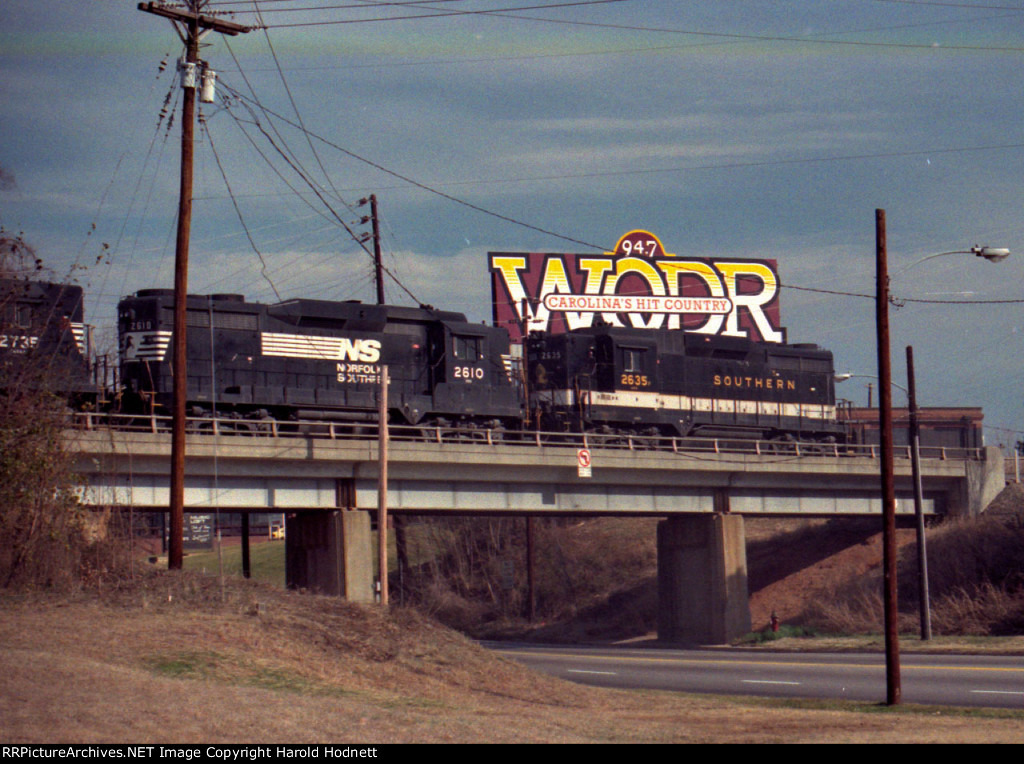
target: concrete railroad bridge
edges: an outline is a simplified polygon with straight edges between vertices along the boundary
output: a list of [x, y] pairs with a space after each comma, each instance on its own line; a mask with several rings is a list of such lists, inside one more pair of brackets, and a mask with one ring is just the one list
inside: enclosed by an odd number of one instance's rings
[[[878, 446], [817, 445], [530, 434], [517, 441], [500, 432], [477, 431], [471, 438], [453, 431], [392, 428], [388, 465], [388, 509], [389, 513], [562, 516], [656, 516], [665, 518], [658, 527], [659, 637], [673, 641], [719, 644], [750, 631], [743, 517], [748, 516], [881, 516]], [[289, 585], [363, 601], [373, 599], [371, 513], [377, 510], [378, 452], [374, 425], [362, 428], [325, 423], [295, 428], [290, 436], [271, 426], [264, 432], [235, 432], [238, 422], [195, 421], [206, 430], [187, 435], [186, 512], [286, 512], [286, 565]], [[167, 512], [171, 442], [168, 421], [142, 420], [143, 429], [112, 429], [87, 416], [66, 434], [77, 455], [77, 470], [87, 478], [86, 503], [97, 506], [132, 506], [138, 511]], [[977, 514], [1005, 486], [1004, 461], [998, 449], [921, 449], [925, 515]], [[909, 453], [896, 449], [897, 514], [914, 514]], [[591, 450], [591, 477], [581, 477], [577, 461], [579, 448]]]

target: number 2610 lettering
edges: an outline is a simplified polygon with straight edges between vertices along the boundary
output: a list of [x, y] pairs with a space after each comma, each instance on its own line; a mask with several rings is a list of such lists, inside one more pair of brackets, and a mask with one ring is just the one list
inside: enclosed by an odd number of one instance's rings
[[480, 380], [484, 379], [484, 370], [481, 368], [466, 366], [454, 366], [454, 379], [463, 379], [467, 381]]

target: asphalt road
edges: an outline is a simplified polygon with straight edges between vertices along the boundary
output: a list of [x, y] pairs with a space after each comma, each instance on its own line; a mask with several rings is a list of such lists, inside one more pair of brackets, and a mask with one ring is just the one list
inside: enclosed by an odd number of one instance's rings
[[[486, 643], [485, 646], [527, 666], [574, 682], [607, 687], [653, 689], [703, 693], [884, 702], [887, 694], [883, 654], [850, 653], [775, 653], [732, 649], [722, 650], [641, 649], [594, 647], [542, 647], [510, 643]], [[903, 654], [900, 661], [903, 703], [1024, 709], [1024, 656], [992, 656]]]

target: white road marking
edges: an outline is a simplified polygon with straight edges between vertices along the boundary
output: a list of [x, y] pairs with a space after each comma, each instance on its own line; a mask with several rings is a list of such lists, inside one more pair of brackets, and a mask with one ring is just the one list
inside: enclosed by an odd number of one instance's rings
[[567, 673], [595, 674], [602, 675], [617, 675], [617, 672], [611, 671], [582, 670], [582, 669], [567, 669]]
[[787, 681], [765, 680], [741, 680], [742, 683], [758, 684], [781, 685], [789, 685], [798, 686], [802, 683], [795, 681]]

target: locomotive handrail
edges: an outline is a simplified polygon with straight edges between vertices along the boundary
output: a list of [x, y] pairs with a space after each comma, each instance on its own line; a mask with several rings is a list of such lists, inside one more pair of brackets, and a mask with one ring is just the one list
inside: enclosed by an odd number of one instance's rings
[[[770, 441], [736, 438], [673, 437], [656, 435], [519, 431], [494, 428], [465, 428], [438, 425], [422, 426], [389, 425], [389, 439], [399, 442], [431, 442], [437, 444], [468, 442], [487, 446], [510, 445], [537, 448], [580, 448], [601, 450], [658, 451], [676, 453], [748, 454], [762, 456], [805, 457], [810, 456], [839, 458], [856, 456], [879, 459], [879, 446], [875, 444], [825, 443], [800, 441]], [[377, 438], [377, 424], [370, 422], [337, 422], [317, 420], [284, 421], [271, 418], [252, 419], [200, 417], [186, 419], [186, 431], [193, 434], [263, 437], [286, 437], [339, 440], [364, 440]], [[89, 430], [104, 429], [158, 434], [171, 432], [171, 417], [160, 415], [129, 415], [89, 411], [70, 413], [69, 422], [72, 429]], [[983, 458], [982, 449], [921, 446], [921, 458], [942, 460], [961, 459], [978, 460]], [[911, 456], [909, 445], [894, 449], [894, 458], [910, 460]]]

